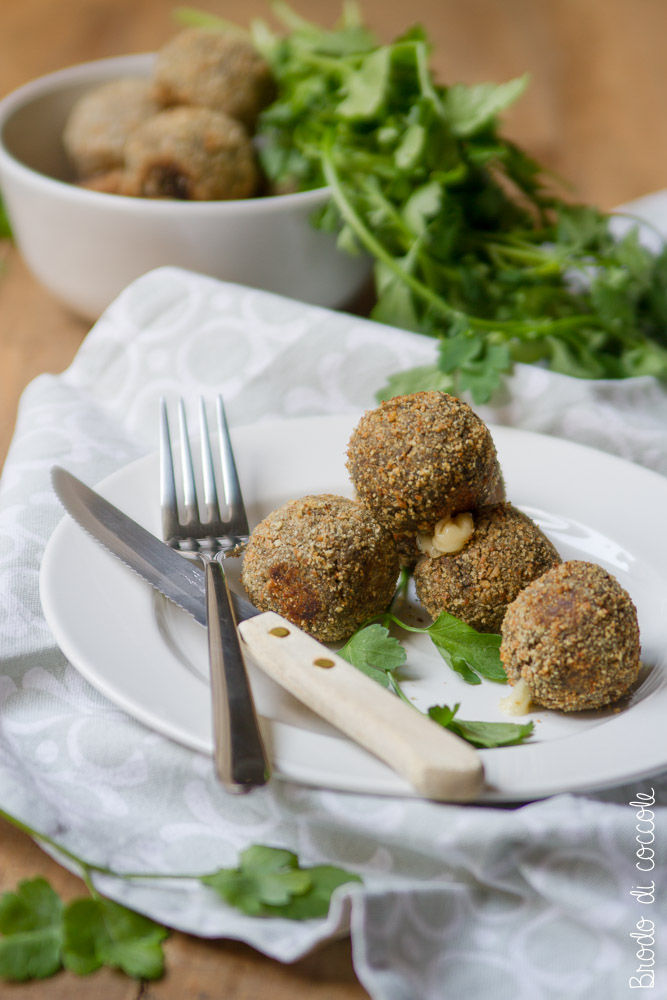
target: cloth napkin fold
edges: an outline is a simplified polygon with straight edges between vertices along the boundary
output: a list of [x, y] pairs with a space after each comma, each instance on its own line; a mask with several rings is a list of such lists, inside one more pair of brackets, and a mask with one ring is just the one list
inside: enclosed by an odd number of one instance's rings
[[[326, 920], [302, 922], [254, 919], [227, 908], [195, 881], [127, 882], [100, 878], [101, 891], [154, 918], [191, 933], [239, 939], [282, 961], [296, 960], [319, 942], [350, 927], [356, 972], [376, 1000], [431, 1000], [460, 997], [501, 1000], [627, 997], [638, 962], [633, 932], [642, 916], [654, 920], [658, 961], [667, 962], [667, 774], [595, 795], [561, 795], [518, 808], [462, 807], [309, 788], [278, 780], [246, 797], [228, 796], [213, 778], [210, 761], [144, 728], [90, 687], [58, 651], [41, 611], [37, 584], [42, 551], [63, 513], [50, 487], [49, 467], [59, 463], [92, 483], [157, 446], [156, 416], [158, 396], [223, 393], [232, 425], [269, 418], [350, 412], [374, 406], [374, 394], [391, 372], [435, 359], [435, 345], [426, 338], [168, 267], [147, 274], [127, 288], [93, 327], [69, 369], [59, 376], [41, 375], [25, 390], [0, 489], [0, 806], [90, 861], [128, 871], [199, 873], [237, 864], [238, 851], [255, 842], [296, 850], [303, 864], [333, 863], [360, 873], [365, 883], [341, 888]], [[591, 444], [667, 474], [667, 391], [650, 377], [618, 382], [586, 382], [519, 365], [499, 400], [478, 410], [483, 418]], [[636, 795], [653, 790], [656, 801], [655, 871], [642, 877], [635, 867]], [[630, 892], [643, 879], [656, 881], [655, 903], [641, 906]], [[667, 996], [659, 979], [651, 996]], [[656, 206], [666, 216], [667, 195]]]

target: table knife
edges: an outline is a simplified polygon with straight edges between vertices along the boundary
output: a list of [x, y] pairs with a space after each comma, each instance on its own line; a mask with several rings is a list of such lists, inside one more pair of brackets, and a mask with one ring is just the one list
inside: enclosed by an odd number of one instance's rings
[[[242, 596], [233, 593], [234, 608], [240, 635], [253, 662], [306, 706], [390, 766], [423, 797], [443, 801], [472, 801], [482, 790], [484, 776], [481, 757], [472, 746], [405, 703], [328, 648], [274, 612], [260, 612]], [[83, 529], [163, 595], [189, 613], [203, 626], [206, 622], [204, 571], [197, 563], [186, 559], [62, 467], [52, 468], [53, 487], [66, 511]]]

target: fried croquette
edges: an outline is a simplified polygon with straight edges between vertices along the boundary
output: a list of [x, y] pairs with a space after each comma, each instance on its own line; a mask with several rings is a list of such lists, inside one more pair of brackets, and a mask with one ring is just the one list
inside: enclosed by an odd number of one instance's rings
[[626, 694], [637, 678], [640, 666], [640, 646], [637, 613], [630, 596], [613, 576], [599, 565], [580, 560], [564, 562], [548, 571], [523, 590], [509, 606], [502, 625], [500, 655], [510, 683], [525, 682], [535, 704], [568, 712], [602, 708], [613, 703]]
[[472, 516], [473, 530], [470, 539], [460, 551], [435, 557], [423, 554], [414, 569], [414, 579], [418, 598], [434, 619], [442, 610], [450, 613], [479, 631], [499, 633], [507, 607], [528, 584], [561, 561], [558, 552], [533, 520], [508, 502], [479, 508]]
[[390, 534], [375, 521], [364, 506], [349, 499], [329, 494], [320, 494], [290, 501], [270, 514], [253, 530], [244, 556], [242, 582], [251, 600], [259, 610], [277, 612], [321, 641], [330, 642], [346, 639], [368, 619], [383, 611], [392, 599], [399, 571], [398, 556]]
[[225, 200], [251, 197], [257, 189], [259, 178], [252, 142], [241, 124], [226, 115], [204, 108], [178, 107], [165, 110], [149, 119], [132, 132], [126, 144], [124, 193], [135, 196], [189, 200]]
[[504, 499], [504, 486], [495, 448], [489, 429], [464, 401], [440, 391], [425, 391], [396, 397], [365, 413], [354, 430], [349, 442], [347, 468], [360, 500], [396, 538], [406, 563], [414, 562], [418, 554], [415, 539], [417, 534], [430, 534], [440, 520]]
[[200, 27], [192, 27], [181, 32], [168, 42], [158, 53], [154, 73], [156, 92], [160, 100], [167, 104], [180, 104], [206, 107], [223, 113], [242, 122], [251, 132], [254, 128], [258, 114], [275, 97], [276, 89], [270, 66], [249, 41], [238, 32], [227, 32]]

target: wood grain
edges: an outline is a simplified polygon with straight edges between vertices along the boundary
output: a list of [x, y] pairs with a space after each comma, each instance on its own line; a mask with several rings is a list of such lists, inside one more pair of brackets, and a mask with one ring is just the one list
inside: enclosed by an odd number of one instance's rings
[[[532, 77], [529, 91], [507, 116], [505, 131], [573, 185], [576, 195], [605, 209], [667, 185], [667, 116], [664, 111], [667, 4], [662, 0], [435, 0], [367, 0], [363, 5], [366, 21], [387, 41], [414, 21], [425, 25], [434, 43], [433, 63], [442, 82], [504, 80], [528, 71]], [[175, 933], [167, 944], [168, 975], [157, 984], [138, 984], [108, 970], [81, 980], [67, 973], [43, 983], [0, 987], [2, 1000], [68, 1000], [72, 996], [102, 1000], [246, 1000], [308, 997], [312, 1000], [357, 1000], [367, 995], [354, 978], [348, 942], [335, 943], [296, 965], [283, 966], [233, 942], [206, 942]], [[76, 62], [107, 56], [154, 49], [175, 32], [172, 0], [5, 0], [0, 6], [0, 96], [36, 76]], [[15, 250], [3, 248], [4, 273], [0, 279], [0, 464], [10, 443], [19, 396], [27, 382], [42, 372], [59, 372], [69, 364], [90, 325], [69, 313], [32, 279]], [[53, 863], [29, 839], [0, 822], [0, 889], [10, 889], [22, 878], [43, 873], [68, 897], [85, 891], [76, 878]], [[244, 25], [252, 16], [267, 16], [268, 5], [258, 0], [204, 0], [196, 5]], [[332, 0], [295, 0], [293, 7], [315, 20], [332, 25], [341, 7]]]

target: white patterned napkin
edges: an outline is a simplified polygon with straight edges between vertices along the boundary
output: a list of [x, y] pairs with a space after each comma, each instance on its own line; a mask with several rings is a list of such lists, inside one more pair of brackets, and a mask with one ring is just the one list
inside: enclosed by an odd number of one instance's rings
[[[50, 489], [49, 470], [57, 462], [92, 483], [156, 446], [155, 414], [159, 395], [223, 392], [233, 425], [270, 417], [351, 412], [374, 405], [374, 393], [392, 371], [434, 360], [436, 346], [426, 338], [173, 269], [159, 269], [131, 284], [91, 330], [71, 367], [61, 376], [41, 375], [26, 389], [0, 489], [0, 805], [90, 861], [122, 870], [200, 873], [236, 864], [239, 850], [255, 842], [296, 850], [303, 864], [334, 863], [360, 873], [365, 884], [341, 889], [326, 921], [254, 920], [224, 906], [195, 882], [123, 883], [102, 879], [101, 890], [158, 920], [196, 934], [239, 939], [282, 961], [291, 961], [350, 923], [356, 971], [372, 997], [384, 1000], [440, 1000], [446, 996], [501, 1000], [626, 997], [638, 962], [632, 933], [641, 917], [654, 919], [657, 953], [667, 957], [667, 776], [597, 795], [563, 795], [519, 808], [462, 807], [319, 790], [276, 781], [246, 797], [228, 796], [213, 779], [210, 761], [157, 735], [115, 708], [82, 679], [56, 647], [39, 607], [38, 576], [42, 550], [63, 512]], [[618, 382], [584, 382], [520, 365], [497, 405], [479, 409], [483, 418], [595, 445], [667, 474], [667, 392], [650, 377]], [[635, 867], [635, 811], [628, 802], [653, 787], [656, 798], [656, 870], [643, 876]], [[656, 905], [639, 905], [631, 889], [651, 877], [656, 881]], [[646, 211], [666, 215], [667, 196], [658, 197]]]

